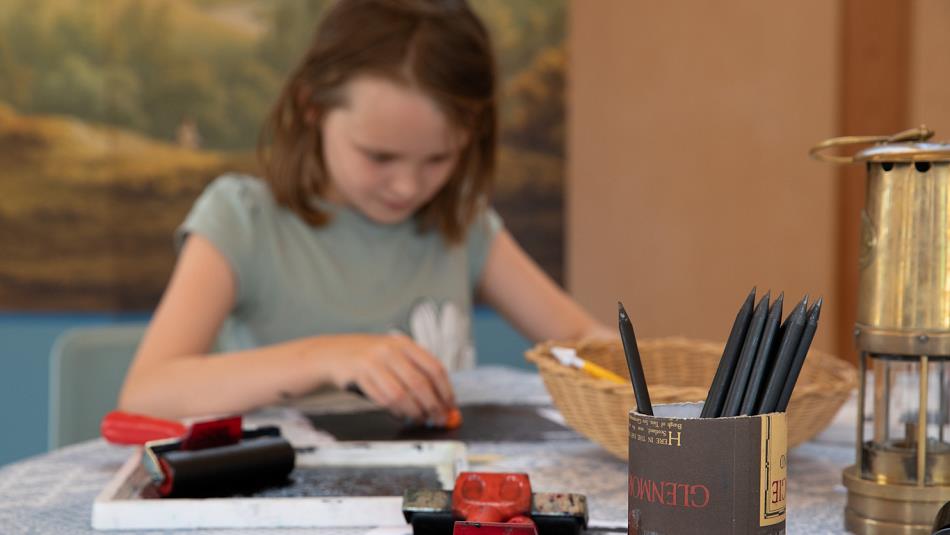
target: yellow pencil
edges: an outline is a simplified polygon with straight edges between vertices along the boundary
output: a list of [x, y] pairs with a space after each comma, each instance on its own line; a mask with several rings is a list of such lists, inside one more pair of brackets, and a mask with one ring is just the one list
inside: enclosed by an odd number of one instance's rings
[[610, 381], [619, 384], [624, 384], [629, 383], [624, 378], [598, 365], [578, 357], [574, 349], [561, 347], [551, 347], [551, 353], [561, 364], [579, 369], [587, 373], [593, 377]]
[[594, 363], [580, 359], [582, 363], [581, 369], [594, 377], [611, 381], [616, 383], [623, 384], [628, 382], [618, 375]]

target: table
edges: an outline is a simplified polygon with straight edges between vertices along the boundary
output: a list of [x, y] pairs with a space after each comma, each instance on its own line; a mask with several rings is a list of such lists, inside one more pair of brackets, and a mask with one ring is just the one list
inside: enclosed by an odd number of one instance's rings
[[[112, 446], [99, 439], [74, 445], [18, 462], [0, 469], [0, 531], [7, 535], [24, 534], [110, 533], [90, 528], [91, 505], [94, 499], [117, 470], [134, 452], [133, 448]], [[588, 496], [591, 520], [603, 531], [626, 531], [626, 464], [591, 442], [581, 439], [574, 441], [559, 441], [556, 449], [537, 444], [471, 444], [469, 454], [496, 459], [478, 469], [528, 471], [534, 489], [582, 493]], [[843, 533], [843, 509], [847, 493], [841, 483], [841, 470], [854, 461], [854, 402], [853, 398], [840, 412], [829, 428], [814, 440], [791, 451], [789, 456], [788, 513], [788, 533]], [[463, 403], [513, 403], [550, 404], [539, 375], [502, 367], [485, 367], [456, 374], [453, 378], [457, 397]], [[260, 530], [200, 530], [199, 535], [232, 535], [260, 533]], [[322, 535], [362, 535], [366, 529], [319, 530]], [[313, 529], [267, 529], [268, 535], [315, 533]], [[153, 530], [133, 533], [159, 533]]]

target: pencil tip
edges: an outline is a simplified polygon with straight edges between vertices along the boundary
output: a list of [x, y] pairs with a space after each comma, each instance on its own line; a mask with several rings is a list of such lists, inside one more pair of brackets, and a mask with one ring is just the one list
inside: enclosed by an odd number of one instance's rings
[[784, 291], [782, 291], [776, 300], [776, 302], [783, 302], [784, 300]]
[[622, 317], [626, 317], [628, 315], [627, 314], [623, 305], [621, 301], [618, 300], [617, 305], [618, 303], [618, 312]]
[[755, 304], [755, 294], [756, 288], [753, 287], [751, 291], [747, 296], [744, 301], [741, 307], [743, 309], [751, 307]]
[[817, 321], [820, 314], [820, 312], [823, 302], [823, 297], [819, 297], [817, 301], [814, 304], [809, 311], [809, 321]]
[[769, 309], [770, 295], [768, 291], [763, 295], [762, 295], [758, 302], [755, 306], [754, 311], [757, 312], [761, 308]]

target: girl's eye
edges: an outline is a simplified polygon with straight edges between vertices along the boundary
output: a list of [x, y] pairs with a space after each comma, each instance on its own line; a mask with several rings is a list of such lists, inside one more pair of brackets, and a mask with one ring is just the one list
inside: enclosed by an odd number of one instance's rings
[[438, 165], [447, 162], [449, 159], [449, 155], [440, 155], [436, 156], [433, 156], [426, 161], [431, 165]]
[[367, 157], [374, 163], [383, 164], [391, 162], [395, 160], [395, 154], [371, 152], [367, 153]]

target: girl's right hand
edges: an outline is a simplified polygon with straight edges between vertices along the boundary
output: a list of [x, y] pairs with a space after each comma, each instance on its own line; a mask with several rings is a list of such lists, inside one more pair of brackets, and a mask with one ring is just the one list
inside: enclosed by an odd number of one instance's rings
[[320, 355], [321, 364], [326, 364], [328, 376], [337, 387], [343, 389], [355, 385], [371, 400], [398, 416], [408, 418], [416, 422], [427, 422], [437, 425], [444, 425], [449, 411], [455, 407], [454, 396], [448, 374], [440, 361], [406, 335], [394, 334], [377, 335], [367, 334], [319, 336], [322, 342], [329, 342], [328, 355]]

